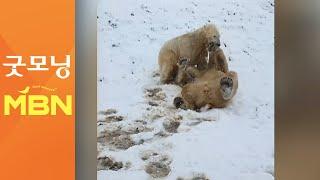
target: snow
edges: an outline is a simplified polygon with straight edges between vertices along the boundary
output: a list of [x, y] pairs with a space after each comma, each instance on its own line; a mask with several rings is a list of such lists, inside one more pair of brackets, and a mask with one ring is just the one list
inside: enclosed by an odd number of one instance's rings
[[[107, 156], [119, 161], [131, 163], [131, 167], [121, 169], [117, 171], [109, 170], [98, 171], [98, 180], [142, 180], [151, 178], [144, 170], [148, 162], [141, 159], [141, 153], [151, 150], [170, 157], [171, 161], [170, 165], [171, 173], [163, 179], [177, 179], [177, 177], [191, 178], [198, 173], [205, 174], [209, 179], [226, 180], [269, 180], [274, 179], [274, 40], [274, 2], [270, 0], [244, 0], [240, 1], [230, 0], [159, 0], [155, 1], [145, 0], [100, 0], [98, 7], [98, 106], [99, 112], [110, 108], [118, 110], [117, 114], [124, 117], [124, 121], [108, 123], [98, 126], [98, 136], [104, 131], [116, 127], [129, 128], [136, 125], [136, 120], [143, 120], [148, 123], [144, 126], [153, 130], [130, 134], [134, 142], [145, 141], [125, 150], [111, 148], [107, 145], [98, 144], [99, 156]], [[174, 37], [198, 28], [209, 22], [215, 24], [220, 29], [222, 48], [229, 61], [229, 69], [237, 72], [239, 77], [239, 89], [231, 104], [223, 109], [204, 110], [200, 112], [177, 110], [172, 106], [173, 98], [179, 94], [181, 88], [177, 86], [160, 84], [159, 77], [154, 75], [158, 69], [157, 59], [159, 50], [165, 41]], [[167, 118], [182, 116], [181, 124], [176, 133], [169, 133], [169, 137], [160, 137], [155, 134], [163, 130], [163, 123]], [[159, 100], [146, 96], [146, 89], [162, 88], [161, 93], [165, 94], [165, 98]], [[149, 101], [160, 104], [158, 106], [149, 106]], [[99, 114], [100, 119], [105, 117]]]

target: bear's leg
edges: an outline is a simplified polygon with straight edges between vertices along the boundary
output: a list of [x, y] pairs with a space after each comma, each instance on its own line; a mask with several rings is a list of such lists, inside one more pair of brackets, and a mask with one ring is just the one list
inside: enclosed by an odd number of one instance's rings
[[180, 58], [178, 64], [178, 69], [177, 74], [175, 79], [175, 83], [182, 87], [183, 86], [189, 82], [191, 82], [192, 81], [192, 77], [188, 74], [187, 69], [189, 65], [189, 62], [190, 60], [186, 58]]
[[217, 59], [218, 69], [223, 72], [227, 73], [229, 71], [228, 69], [228, 65], [227, 60], [222, 50], [218, 51], [217, 55]]
[[170, 83], [175, 80], [175, 78], [177, 74], [178, 68], [177, 61], [178, 61], [174, 53], [170, 52], [168, 52], [168, 53], [164, 55], [160, 55], [159, 57], [160, 73], [160, 81], [165, 84]]
[[227, 73], [229, 71], [228, 68], [228, 63], [226, 58], [224, 54], [222, 49], [219, 48], [217, 51], [211, 53], [210, 56], [209, 64], [209, 68], [213, 68], [219, 71]]
[[176, 65], [165, 65], [165, 67], [164, 65], [160, 71], [160, 79], [161, 83], [167, 84], [173, 82], [177, 74], [177, 69], [178, 69]]

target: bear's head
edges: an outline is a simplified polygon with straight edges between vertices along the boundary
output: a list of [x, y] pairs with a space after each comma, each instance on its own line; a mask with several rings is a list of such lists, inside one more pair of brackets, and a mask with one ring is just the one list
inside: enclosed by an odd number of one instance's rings
[[220, 39], [220, 34], [216, 26], [212, 24], [207, 24], [201, 28], [202, 34], [202, 36], [204, 36], [205, 45], [209, 52], [213, 52], [219, 48], [221, 44]]

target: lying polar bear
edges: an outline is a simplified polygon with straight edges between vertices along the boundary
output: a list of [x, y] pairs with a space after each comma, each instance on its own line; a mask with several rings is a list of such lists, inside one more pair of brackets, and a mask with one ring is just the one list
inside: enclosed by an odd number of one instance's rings
[[197, 110], [209, 104], [209, 108], [220, 108], [225, 107], [232, 98], [236, 93], [238, 88], [238, 78], [237, 73], [233, 71], [226, 72], [219, 71], [213, 68], [200, 74], [200, 77], [195, 78], [194, 82], [189, 83], [185, 85], [182, 89], [181, 93], [181, 97], [176, 97], [174, 100], [174, 104], [176, 108], [189, 109], [193, 110]]
[[199, 70], [203, 70], [207, 68], [214, 63], [207, 62], [211, 59], [207, 60], [208, 55], [214, 57], [214, 53], [218, 50], [219, 54], [218, 58], [222, 58], [222, 61], [225, 61], [225, 56], [224, 58], [223, 52], [220, 48], [220, 35], [217, 28], [213, 24], [209, 24], [202, 27], [194, 31], [172, 39], [166, 42], [162, 47], [159, 53], [158, 61], [160, 68], [160, 79], [162, 83], [169, 83], [174, 82], [180, 84], [179, 79], [176, 79], [178, 74], [179, 68], [179, 60], [184, 59], [188, 59], [188, 64], [195, 67]]

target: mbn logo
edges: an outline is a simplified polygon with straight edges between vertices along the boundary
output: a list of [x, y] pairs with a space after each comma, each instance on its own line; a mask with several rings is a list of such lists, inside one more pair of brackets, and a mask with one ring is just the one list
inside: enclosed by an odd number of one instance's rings
[[26, 95], [26, 93], [22, 95], [19, 95], [16, 99], [14, 98], [10, 95], [5, 95], [4, 98], [4, 115], [10, 115], [12, 109], [20, 110], [20, 115], [35, 115], [39, 116], [44, 115], [57, 115], [57, 108], [59, 107], [65, 115], [72, 115], [72, 96], [70, 95], [66, 95], [65, 102], [58, 96], [56, 95], [47, 96], [43, 95]]

